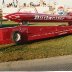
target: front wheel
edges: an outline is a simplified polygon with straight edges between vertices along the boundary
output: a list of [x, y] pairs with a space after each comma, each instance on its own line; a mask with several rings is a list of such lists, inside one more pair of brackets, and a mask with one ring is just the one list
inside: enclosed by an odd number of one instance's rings
[[18, 31], [14, 32], [13, 31], [12, 38], [13, 42], [17, 44], [21, 44], [22, 40], [22, 36], [20, 32]]

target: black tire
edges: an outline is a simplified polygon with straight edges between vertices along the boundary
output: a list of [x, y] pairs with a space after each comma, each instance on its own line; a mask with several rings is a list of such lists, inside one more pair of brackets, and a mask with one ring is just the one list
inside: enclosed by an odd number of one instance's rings
[[23, 21], [22, 24], [24, 25], [28, 25], [30, 23], [27, 21]]
[[14, 33], [13, 31], [12, 38], [13, 42], [16, 44], [21, 44], [22, 40], [22, 36], [20, 32], [19, 31], [15, 31]]

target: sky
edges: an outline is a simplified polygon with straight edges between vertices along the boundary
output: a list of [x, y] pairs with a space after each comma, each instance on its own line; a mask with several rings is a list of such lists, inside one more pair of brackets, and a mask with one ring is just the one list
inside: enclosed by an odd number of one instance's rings
[[[62, 5], [69, 6], [67, 7], [72, 7], [72, 0], [43, 0], [47, 2], [47, 3], [55, 1], [58, 3], [56, 4]], [[18, 0], [19, 2], [19, 4], [23, 4], [24, 2], [28, 3], [32, 2], [37, 3], [41, 0]], [[5, 4], [10, 3], [14, 0], [4, 0], [5, 2]], [[0, 0], [0, 5], [1, 5], [3, 0]]]

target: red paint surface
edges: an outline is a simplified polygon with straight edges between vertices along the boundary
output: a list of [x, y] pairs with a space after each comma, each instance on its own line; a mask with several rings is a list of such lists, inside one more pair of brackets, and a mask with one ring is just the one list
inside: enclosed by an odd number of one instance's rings
[[10, 14], [6, 16], [5, 17], [11, 20], [18, 22], [26, 21], [33, 22], [72, 22], [72, 14], [71, 13], [66, 15], [52, 15], [46, 14], [42, 14], [28, 13], [12, 13], [14, 14]]
[[17, 31], [21, 32], [23, 40], [22, 38], [22, 41], [27, 42], [25, 41], [36, 40], [46, 38], [53, 37], [65, 34], [69, 34], [72, 33], [72, 26], [60, 26], [62, 27], [58, 26], [17, 26], [19, 27], [5, 28], [0, 28], [0, 44], [4, 44], [13, 43], [12, 38], [12, 36], [13, 32]]
[[[30, 26], [26, 26], [23, 25], [15, 27], [10, 27], [0, 28], [0, 44], [2, 44], [13, 43], [12, 38], [12, 36], [13, 32], [18, 31], [22, 34], [22, 41], [24, 42], [32, 40], [36, 40], [46, 38], [53, 37], [65, 34], [71, 34], [72, 32], [72, 26]], [[13, 14], [8, 15], [5, 17], [11, 20], [19, 22], [24, 21], [30, 21], [39, 22], [37, 21], [42, 22], [47, 22], [52, 21], [50, 22], [54, 21], [58, 21], [63, 22], [61, 21], [67, 22], [65, 21], [70, 22], [70, 25], [71, 25], [72, 17], [72, 16], [68, 15], [70, 16], [60, 16], [63, 17], [63, 20], [57, 20], [59, 19], [53, 20], [48, 20], [50, 19], [46, 20], [44, 18], [42, 19], [35, 19], [35, 16], [38, 15], [38, 14], [31, 14], [27, 13], [29, 14], [25, 13], [15, 13]], [[45, 14], [39, 14], [40, 16], [48, 16]]]

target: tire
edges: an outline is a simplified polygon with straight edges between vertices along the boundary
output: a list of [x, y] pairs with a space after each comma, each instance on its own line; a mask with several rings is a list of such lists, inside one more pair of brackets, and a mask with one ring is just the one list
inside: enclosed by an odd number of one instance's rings
[[22, 36], [20, 32], [19, 31], [15, 31], [14, 33], [13, 31], [12, 38], [13, 42], [16, 44], [21, 44], [22, 40]]
[[27, 21], [23, 21], [22, 24], [24, 25], [28, 25], [30, 23]]

